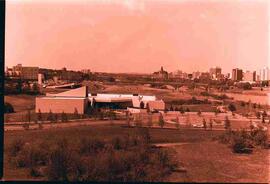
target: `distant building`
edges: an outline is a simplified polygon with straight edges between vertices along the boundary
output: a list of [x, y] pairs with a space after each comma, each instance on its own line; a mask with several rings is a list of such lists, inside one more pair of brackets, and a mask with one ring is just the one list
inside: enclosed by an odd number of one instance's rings
[[242, 81], [243, 77], [243, 73], [242, 69], [236, 68], [232, 70], [232, 80], [237, 81]]
[[192, 78], [195, 79], [199, 79], [199, 78], [201, 74], [201, 72], [197, 71], [198, 72], [193, 72], [192, 74]]
[[227, 73], [224, 77], [226, 78], [224, 79], [229, 79], [231, 75], [229, 74], [231, 73]]
[[58, 70], [48, 69], [43, 68], [38, 71], [43, 74], [46, 80], [52, 79], [57, 76], [58, 79], [60, 80], [77, 81], [82, 79], [83, 77], [83, 73], [79, 71], [72, 71], [65, 69], [67, 68], [60, 69], [62, 70]]
[[38, 75], [38, 84], [41, 85], [43, 84], [44, 79], [44, 75], [40, 73]]
[[247, 71], [243, 73], [243, 81], [256, 81], [256, 72], [254, 71], [255, 72]]
[[6, 71], [6, 76], [15, 77], [16, 77], [27, 80], [37, 80], [38, 78], [39, 68], [37, 67], [32, 67], [22, 66], [22, 64], [17, 64], [19, 65], [14, 66], [11, 68], [7, 68]]
[[163, 69], [163, 67], [161, 67], [161, 70], [153, 73], [153, 78], [160, 79], [168, 79], [168, 72]]
[[209, 72], [212, 79], [221, 79], [222, 77], [221, 73], [222, 69], [219, 67], [212, 67], [214, 68], [210, 68]]
[[210, 80], [211, 78], [211, 76], [209, 72], [202, 72], [199, 78], [201, 80]]
[[260, 70], [259, 75], [260, 75], [260, 79], [261, 81], [265, 81], [270, 80], [270, 71], [268, 67], [264, 67], [264, 68]]
[[91, 74], [91, 70], [89, 69], [84, 69], [80, 71], [84, 74]]

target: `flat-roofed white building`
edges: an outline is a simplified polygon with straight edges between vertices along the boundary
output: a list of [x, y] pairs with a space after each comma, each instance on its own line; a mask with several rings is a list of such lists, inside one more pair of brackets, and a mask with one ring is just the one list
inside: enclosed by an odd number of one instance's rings
[[64, 112], [67, 113], [74, 113], [76, 108], [79, 114], [85, 113], [89, 107], [96, 108], [105, 108], [122, 109], [126, 109], [129, 107], [138, 108], [142, 107], [141, 106], [142, 101], [145, 109], [148, 106], [151, 111], [156, 110], [165, 110], [165, 103], [161, 100], [157, 100], [156, 96], [145, 95], [129, 94], [106, 94], [104, 93], [92, 94], [88, 92], [88, 88], [84, 86], [80, 88], [70, 90], [65, 92], [54, 94], [47, 93], [45, 97], [36, 97], [36, 112], [49, 113], [47, 112], [60, 113]]

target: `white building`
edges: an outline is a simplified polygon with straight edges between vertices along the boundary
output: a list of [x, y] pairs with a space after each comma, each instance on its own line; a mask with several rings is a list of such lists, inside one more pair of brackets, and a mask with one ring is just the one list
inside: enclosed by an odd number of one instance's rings
[[268, 67], [265, 67], [259, 71], [260, 79], [261, 81], [270, 80], [270, 72]]

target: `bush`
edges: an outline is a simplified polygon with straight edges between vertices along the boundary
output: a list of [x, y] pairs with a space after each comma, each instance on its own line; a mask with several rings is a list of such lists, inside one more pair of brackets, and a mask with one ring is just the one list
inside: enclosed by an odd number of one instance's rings
[[231, 147], [232, 145], [232, 149], [234, 153], [251, 153], [252, 151], [249, 147], [246, 141], [246, 139], [241, 136], [236, 135], [235, 137], [234, 135], [233, 141]]
[[160, 127], [163, 128], [164, 124], [165, 124], [162, 114], [160, 114], [159, 117], [159, 122], [158, 122]]
[[29, 130], [30, 126], [29, 123], [25, 123], [21, 126], [25, 129], [23, 130]]
[[223, 134], [218, 137], [218, 140], [222, 143], [229, 144], [234, 152], [237, 153], [250, 153], [253, 151], [250, 149], [254, 148], [255, 145], [260, 146], [264, 148], [268, 148], [268, 139], [267, 132], [262, 130], [263, 129], [256, 129], [252, 128], [250, 132], [248, 132], [243, 129], [240, 131], [227, 131]]
[[19, 139], [16, 139], [12, 141], [10, 147], [9, 151], [10, 155], [10, 156], [14, 157], [17, 156], [18, 152], [20, 152], [22, 149], [25, 143], [23, 140]]
[[68, 120], [67, 114], [64, 112], [62, 112], [61, 117], [61, 121], [63, 122], [67, 122]]
[[14, 109], [12, 105], [10, 103], [6, 102], [5, 101], [4, 108], [4, 113], [14, 113]]
[[89, 154], [96, 153], [101, 150], [105, 147], [105, 142], [101, 140], [93, 138], [82, 138], [80, 141], [80, 145], [79, 149], [81, 154]]
[[231, 103], [230, 105], [229, 103], [228, 109], [232, 112], [236, 111], [236, 109], [235, 105]]
[[255, 129], [251, 131], [252, 140], [253, 140], [256, 145], [259, 145], [265, 148], [269, 147], [268, 146], [268, 139], [267, 132], [262, 130], [263, 129], [258, 128], [260, 129]]

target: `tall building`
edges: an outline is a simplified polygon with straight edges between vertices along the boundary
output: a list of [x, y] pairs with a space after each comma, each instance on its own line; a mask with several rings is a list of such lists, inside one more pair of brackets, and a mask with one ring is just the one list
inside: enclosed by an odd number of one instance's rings
[[237, 81], [241, 81], [243, 78], [243, 73], [242, 69], [236, 68], [232, 70], [232, 80]]
[[209, 72], [211, 77], [214, 79], [219, 79], [221, 77], [221, 73], [222, 69], [219, 67], [212, 67], [214, 68], [210, 68]]
[[153, 73], [153, 77], [157, 79], [168, 79], [168, 72], [163, 69], [163, 67], [161, 67], [161, 70]]
[[260, 80], [263, 81], [270, 80], [270, 72], [268, 67], [264, 67], [264, 68], [260, 70], [260, 75], [259, 73], [260, 77]]
[[32, 80], [36, 80], [38, 79], [38, 75], [39, 69], [38, 67], [26, 67], [21, 65], [23, 64], [19, 64], [15, 66], [13, 66], [12, 71], [12, 76], [17, 76], [21, 78], [21, 79]]
[[254, 71], [255, 72], [247, 71], [243, 73], [243, 80], [246, 81], [256, 81], [256, 72]]

